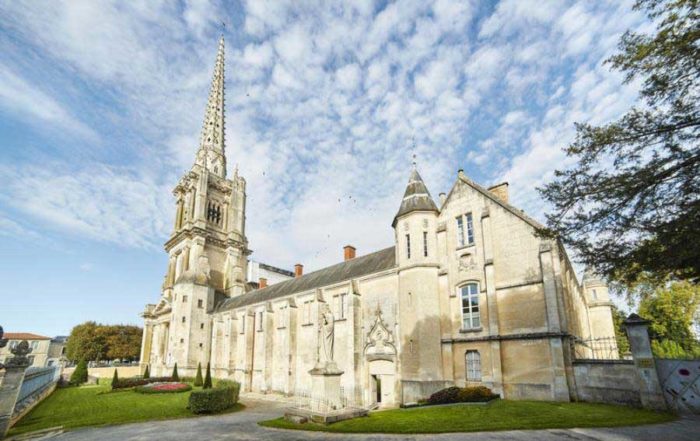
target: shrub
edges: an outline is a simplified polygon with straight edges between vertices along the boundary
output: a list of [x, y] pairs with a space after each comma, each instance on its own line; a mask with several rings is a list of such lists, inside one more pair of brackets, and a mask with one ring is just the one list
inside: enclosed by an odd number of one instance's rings
[[195, 379], [193, 384], [198, 387], [203, 385], [203, 382], [201, 368], [201, 363], [198, 363], [198, 365]]
[[211, 389], [212, 387], [212, 381], [210, 367], [210, 363], [207, 363], [207, 367], [206, 374], [203, 386], [203, 389]]
[[461, 388], [454, 386], [436, 392], [429, 397], [428, 404], [445, 404], [465, 402], [486, 402], [499, 396], [493, 393], [490, 389], [484, 386]]
[[115, 368], [111, 384], [111, 385], [114, 390], [115, 385], [118, 384], [119, 381], [117, 369]]
[[147, 364], [145, 368], [145, 370], [143, 376], [144, 379], [149, 379], [150, 377], [149, 365]]
[[229, 408], [237, 403], [240, 389], [240, 384], [236, 382], [222, 381], [217, 382], [217, 387], [209, 389], [204, 389], [200, 391], [194, 391], [190, 394], [188, 407], [194, 414], [211, 413], [220, 412]]
[[161, 383], [159, 384], [138, 386], [133, 390], [139, 393], [146, 394], [174, 393], [186, 392], [193, 388], [188, 384], [182, 383]]
[[179, 378], [177, 370], [177, 363], [175, 363], [174, 366], [173, 371], [171, 376], [173, 380], [174, 381], [179, 381]]
[[168, 382], [175, 381], [170, 377], [153, 377], [148, 379], [144, 378], [131, 378], [119, 379], [116, 384], [112, 384], [112, 389], [120, 389], [131, 388], [157, 382]]
[[70, 378], [70, 384], [75, 386], [80, 385], [87, 382], [88, 378], [87, 362], [83, 359], [84, 360], [80, 360]]

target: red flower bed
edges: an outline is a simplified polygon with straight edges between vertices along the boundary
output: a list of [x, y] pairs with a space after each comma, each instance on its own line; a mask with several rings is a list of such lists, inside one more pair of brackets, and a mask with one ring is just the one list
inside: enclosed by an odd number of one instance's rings
[[179, 390], [189, 389], [190, 386], [186, 384], [182, 383], [166, 383], [164, 384], [157, 384], [151, 387], [152, 390], [164, 391], [168, 391]]
[[191, 386], [189, 384], [174, 382], [169, 382], [165, 383], [155, 383], [147, 385], [136, 387], [134, 391], [141, 393], [174, 393], [185, 392], [191, 390]]

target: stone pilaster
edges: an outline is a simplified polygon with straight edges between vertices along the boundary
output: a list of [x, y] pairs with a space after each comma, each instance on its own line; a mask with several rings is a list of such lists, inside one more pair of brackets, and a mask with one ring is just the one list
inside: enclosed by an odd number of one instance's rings
[[629, 341], [632, 354], [638, 377], [641, 402], [643, 407], [654, 410], [667, 410], [667, 406], [663, 394], [651, 348], [648, 332], [649, 321], [643, 319], [635, 314], [631, 314], [624, 323]]
[[[560, 312], [559, 300], [557, 294], [556, 278], [553, 260], [552, 244], [548, 242], [543, 242], [540, 246], [539, 256], [541, 269], [546, 311], [547, 324], [548, 332], [557, 333], [562, 332], [562, 326]], [[569, 383], [565, 363], [565, 358], [563, 340], [561, 337], [551, 337], [549, 341], [552, 363], [551, 367], [552, 375], [552, 399], [558, 401], [570, 401]]]
[[[481, 228], [483, 236], [484, 268], [484, 275], [488, 316], [488, 329], [489, 335], [496, 336], [500, 334], [500, 329], [498, 313], [498, 305], [495, 278], [495, 270], [493, 256], [493, 246], [490, 217], [489, 209], [485, 209], [482, 213], [481, 220]], [[492, 390], [497, 393], [503, 395], [502, 363], [501, 358], [501, 345], [500, 340], [494, 340], [490, 342], [490, 356], [492, 363], [491, 369], [492, 383]]]
[[[5, 370], [0, 387], [0, 439], [5, 437], [9, 429], [19, 392], [23, 382], [26, 369], [29, 367], [30, 363], [27, 355], [32, 351], [27, 341], [21, 341], [15, 348], [10, 349], [14, 357], [10, 358], [4, 366], [0, 363], [0, 368]], [[2, 327], [0, 327], [0, 345], [5, 347], [7, 340], [2, 340], [3, 332]]]

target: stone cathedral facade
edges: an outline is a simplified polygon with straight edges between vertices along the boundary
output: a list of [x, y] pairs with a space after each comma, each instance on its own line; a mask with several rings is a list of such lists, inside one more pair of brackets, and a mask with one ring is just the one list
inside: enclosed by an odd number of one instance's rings
[[335, 330], [335, 361], [342, 372], [340, 380], [346, 399], [363, 406], [391, 406], [415, 401], [449, 385], [486, 385], [506, 398], [568, 401], [575, 397], [570, 340], [615, 336], [606, 284], [589, 276], [579, 283], [561, 243], [536, 237], [537, 222], [509, 203], [507, 183], [486, 189], [459, 172], [449, 193], [435, 202], [414, 166], [402, 199], [397, 195], [398, 212], [393, 220], [395, 246], [356, 257], [354, 247], [347, 246], [337, 264], [304, 275], [302, 265], [297, 265], [294, 277], [268, 285], [262, 280], [246, 280], [249, 250], [245, 232], [246, 208], [246, 183], [236, 170], [230, 179], [226, 174], [224, 95], [224, 39], [220, 43], [199, 147], [193, 167], [175, 186], [176, 213], [173, 232], [165, 246], [169, 260], [160, 300], [146, 306], [141, 361], [155, 375], [168, 375], [176, 362], [181, 375], [194, 375], [198, 363], [211, 363], [214, 376], [239, 381], [244, 391], [292, 395], [309, 393], [312, 370], [319, 358], [319, 312], [331, 308]]

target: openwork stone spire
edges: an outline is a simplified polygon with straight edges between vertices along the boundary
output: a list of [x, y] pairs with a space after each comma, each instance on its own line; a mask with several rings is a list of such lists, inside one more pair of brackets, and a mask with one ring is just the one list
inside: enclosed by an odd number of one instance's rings
[[224, 38], [222, 34], [219, 44], [213, 76], [200, 140], [200, 144], [195, 163], [203, 167], [212, 173], [222, 178], [226, 177], [225, 136], [225, 70], [224, 59], [225, 53]]

